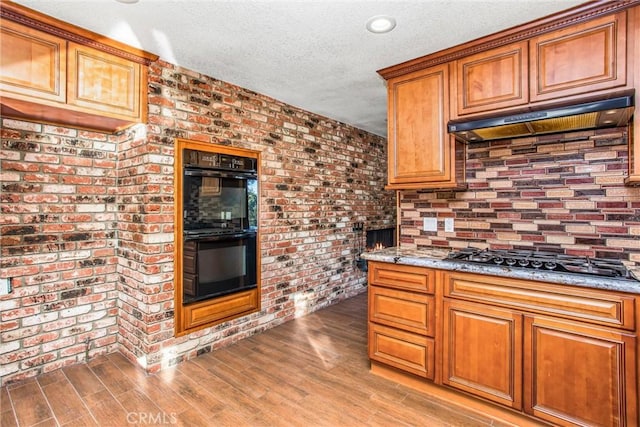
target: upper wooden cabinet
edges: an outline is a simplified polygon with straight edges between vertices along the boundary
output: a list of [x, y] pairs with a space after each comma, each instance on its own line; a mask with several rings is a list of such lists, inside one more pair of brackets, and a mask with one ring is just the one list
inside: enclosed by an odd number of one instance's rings
[[455, 62], [455, 68], [456, 76], [453, 80], [457, 94], [457, 116], [528, 104], [529, 100], [528, 79], [528, 42], [520, 42], [466, 57]]
[[147, 65], [158, 57], [130, 47], [23, 7], [14, 3], [2, 1], [0, 5], [0, 29], [2, 33], [0, 57], [0, 81], [1, 111], [3, 116], [27, 120], [73, 126], [107, 132], [114, 132], [135, 123], [146, 121], [146, 97]]
[[640, 6], [628, 9], [627, 44], [627, 50], [628, 54], [627, 61], [628, 78], [630, 85], [636, 89], [636, 108], [629, 134], [629, 169], [628, 173], [627, 184], [634, 185], [640, 185], [640, 111], [638, 105], [638, 101], [640, 94]]
[[[479, 116], [502, 112], [513, 114], [526, 111], [530, 106], [539, 108], [562, 101], [579, 102], [595, 95], [605, 96], [609, 93], [640, 88], [640, 0], [596, 0], [541, 19], [377, 71], [388, 83], [389, 99], [388, 110], [389, 132], [389, 189], [459, 187], [464, 179], [463, 149], [455, 149], [442, 130], [449, 119], [467, 118], [475, 113]], [[640, 138], [640, 114], [635, 114], [630, 136], [629, 184], [640, 184], [640, 157], [636, 145]], [[449, 93], [437, 85], [447, 81], [447, 65], [451, 71]]]
[[530, 40], [531, 98], [532, 102], [563, 97], [619, 87], [626, 85], [626, 12], [621, 12], [538, 36]]
[[141, 65], [137, 63], [85, 46], [70, 42], [68, 48], [69, 71], [68, 103], [75, 106], [105, 113], [137, 119], [141, 118], [141, 110], [140, 105]]
[[0, 87], [5, 97], [10, 93], [18, 95], [57, 102], [64, 102], [66, 97], [66, 40], [49, 34], [8, 21], [3, 20], [0, 29], [1, 66]]
[[388, 83], [388, 184], [387, 189], [421, 188], [443, 188], [459, 186], [462, 179], [460, 168], [456, 161], [456, 144], [452, 136], [447, 133], [446, 124], [449, 119], [449, 65], [445, 64], [391, 79]]

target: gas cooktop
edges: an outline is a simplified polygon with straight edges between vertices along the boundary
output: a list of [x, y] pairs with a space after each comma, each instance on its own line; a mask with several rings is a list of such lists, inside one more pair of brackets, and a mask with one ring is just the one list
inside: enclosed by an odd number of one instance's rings
[[476, 263], [552, 271], [629, 279], [633, 279], [629, 271], [621, 261], [608, 259], [573, 256], [548, 252], [544, 252], [520, 250], [495, 250], [472, 248], [466, 248], [449, 253], [447, 259]]

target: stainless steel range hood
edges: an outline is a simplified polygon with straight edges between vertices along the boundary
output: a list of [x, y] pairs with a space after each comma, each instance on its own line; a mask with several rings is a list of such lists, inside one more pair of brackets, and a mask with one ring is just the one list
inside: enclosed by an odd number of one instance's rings
[[541, 110], [529, 109], [514, 115], [455, 120], [448, 123], [448, 131], [463, 141], [472, 143], [481, 141], [502, 139], [601, 128], [623, 126], [628, 124], [634, 110], [634, 91], [628, 91], [609, 95], [606, 99], [594, 99], [577, 104], [548, 106]]

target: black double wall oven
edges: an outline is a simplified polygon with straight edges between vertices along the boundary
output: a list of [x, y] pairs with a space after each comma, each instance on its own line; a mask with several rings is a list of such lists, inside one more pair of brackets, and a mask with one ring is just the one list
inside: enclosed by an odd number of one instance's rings
[[189, 149], [184, 149], [183, 194], [183, 303], [187, 304], [250, 289], [257, 287], [257, 236], [258, 192], [257, 159]]

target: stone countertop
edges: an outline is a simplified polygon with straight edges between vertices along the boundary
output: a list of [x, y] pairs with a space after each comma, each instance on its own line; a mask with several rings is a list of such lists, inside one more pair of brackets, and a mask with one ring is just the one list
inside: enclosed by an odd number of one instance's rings
[[[394, 247], [363, 253], [360, 258], [367, 260], [401, 264], [453, 271], [476, 273], [561, 284], [640, 294], [640, 281], [631, 279], [616, 278], [550, 271], [474, 263], [456, 260], [446, 260], [447, 256], [450, 250], [441, 248], [432, 248], [416, 250]], [[631, 270], [633, 277], [640, 277], [640, 271]]]

